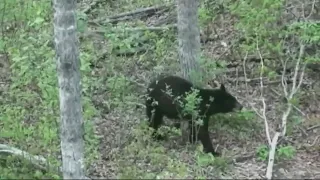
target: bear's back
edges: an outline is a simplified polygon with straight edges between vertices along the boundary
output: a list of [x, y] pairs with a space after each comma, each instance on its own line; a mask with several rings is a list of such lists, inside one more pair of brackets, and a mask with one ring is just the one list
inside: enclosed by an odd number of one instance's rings
[[172, 95], [177, 96], [183, 95], [187, 92], [190, 91], [193, 86], [192, 83], [180, 77], [176, 76], [168, 76], [159, 80], [156, 80], [151, 83], [148, 88], [148, 91], [153, 98], [161, 96], [168, 90]]
[[172, 118], [178, 118], [179, 113], [181, 110], [181, 108], [179, 104], [176, 100], [177, 97], [182, 97], [184, 96], [186, 92], [190, 91], [193, 86], [192, 83], [184, 79], [177, 76], [167, 76], [167, 77], [154, 81], [149, 85], [148, 90], [149, 97], [153, 99], [158, 102], [157, 109], [164, 113], [167, 117]]

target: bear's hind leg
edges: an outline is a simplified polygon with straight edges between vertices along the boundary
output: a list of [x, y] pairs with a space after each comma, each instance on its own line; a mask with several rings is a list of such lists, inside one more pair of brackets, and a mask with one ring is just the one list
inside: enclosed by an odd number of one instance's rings
[[163, 136], [159, 134], [158, 135], [158, 130], [161, 125], [162, 125], [163, 121], [163, 115], [160, 110], [154, 109], [154, 112], [152, 112], [149, 118], [149, 127], [152, 127], [154, 130], [153, 134], [152, 134], [155, 139], [159, 140], [163, 140], [164, 138], [164, 136]]

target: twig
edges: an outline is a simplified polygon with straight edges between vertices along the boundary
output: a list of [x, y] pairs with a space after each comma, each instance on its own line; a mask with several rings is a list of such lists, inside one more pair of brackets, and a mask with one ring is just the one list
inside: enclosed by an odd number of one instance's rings
[[307, 131], [303, 128], [299, 126], [298, 125], [298, 129], [302, 132], [305, 137], [309, 136], [308, 135]]
[[286, 98], [288, 96], [287, 87], [287, 83], [285, 79], [286, 67], [288, 59], [286, 59], [283, 65], [283, 71], [281, 81], [283, 88], [283, 90]]
[[[292, 108], [292, 103], [290, 102], [293, 97], [293, 96], [297, 91], [300, 88], [303, 78], [306, 65], [306, 62], [303, 67], [302, 72], [299, 79], [298, 85], [296, 85], [297, 78], [299, 69], [299, 67], [302, 57], [304, 53], [304, 48], [305, 48], [304, 44], [301, 44], [300, 47], [299, 56], [296, 64], [295, 69], [294, 75], [292, 79], [293, 83], [291, 91], [292, 92], [288, 95], [290, 96], [286, 96], [287, 100], [287, 109], [283, 115], [282, 118], [282, 136], [285, 136], [286, 132], [286, 130], [287, 118]], [[283, 88], [287, 93], [287, 86], [284, 86]], [[284, 69], [284, 71], [283, 74], [285, 71]]]
[[266, 115], [266, 105], [264, 97], [264, 93], [262, 92], [264, 92], [263, 79], [264, 65], [263, 58], [260, 52], [259, 46], [258, 45], [258, 41], [257, 44], [257, 49], [259, 56], [261, 60], [260, 62], [261, 62], [260, 80], [261, 99], [263, 105], [262, 114], [265, 125], [266, 135], [268, 142], [269, 145], [271, 145], [271, 140], [269, 132], [269, 127]]
[[302, 5], [303, 11], [302, 9], [303, 16], [305, 20], [309, 19], [313, 12], [315, 8], [315, 4], [316, 0], [313, 0], [312, 7], [309, 15], [306, 17], [305, 14], [304, 4]]
[[264, 120], [264, 118], [262, 114], [254, 107], [252, 103], [250, 103], [250, 104], [252, 108], [261, 119]]
[[[292, 104], [292, 106], [293, 108], [304, 116], [308, 116], [303, 112], [301, 112], [303, 111], [296, 106]], [[275, 90], [276, 89], [271, 88], [271, 91], [278, 95], [279, 97], [283, 97], [280, 93]]]
[[312, 144], [308, 145], [310, 147], [314, 146], [317, 142], [320, 136], [317, 136], [314, 140]]
[[303, 53], [304, 55], [305, 45], [303, 44], [301, 44], [300, 47], [298, 60], [295, 67], [295, 71], [293, 79], [293, 85], [291, 93], [289, 97], [290, 98], [294, 97], [293, 96], [297, 91], [300, 87], [302, 83], [303, 75], [304, 77], [304, 72], [306, 65], [306, 64], [305, 62], [299, 79], [298, 86], [296, 86], [296, 82], [297, 78], [300, 65], [300, 63], [302, 59]]
[[[243, 59], [243, 68], [245, 80], [246, 91], [247, 97], [249, 93], [248, 90], [248, 82], [251, 82], [249, 81], [251, 80], [247, 79], [246, 66], [246, 62], [248, 54], [248, 52], [246, 52], [245, 57]], [[261, 119], [266, 120], [266, 117], [265, 117], [256, 109], [252, 103], [249, 103], [251, 107], [255, 112]], [[268, 143], [271, 144], [270, 136], [269, 135], [269, 131], [266, 131], [266, 135], [268, 140]], [[267, 123], [266, 125], [268, 125]], [[265, 122], [266, 124], [266, 121]]]
[[311, 131], [312, 130], [320, 127], [320, 124], [316, 125], [315, 125], [311, 127], [307, 128], [306, 132], [307, 131]]
[[[262, 114], [254, 107], [252, 103], [250, 103], [250, 105], [252, 108], [260, 118], [264, 120], [265, 127], [267, 140], [269, 145], [271, 145], [271, 140], [269, 132], [269, 128], [267, 119], [266, 114], [266, 104], [263, 95], [263, 87], [264, 89], [263, 82], [263, 71], [264, 65], [262, 56], [259, 50], [258, 43], [257, 44], [257, 49], [259, 54], [261, 65], [262, 71], [261, 69], [260, 76], [260, 87], [261, 93], [260, 97], [263, 104]], [[245, 82], [247, 94], [248, 94], [247, 82], [248, 82], [246, 74], [246, 70], [245, 65], [248, 53], [246, 51], [246, 55], [244, 59], [243, 66], [245, 78]]]
[[[243, 59], [243, 64], [244, 76], [245, 80], [247, 80], [246, 67], [246, 62], [248, 54], [248, 51], [246, 51], [245, 57]], [[247, 81], [245, 81], [246, 83], [245, 82], [246, 91], [247, 97], [249, 93], [248, 90], [248, 86]]]

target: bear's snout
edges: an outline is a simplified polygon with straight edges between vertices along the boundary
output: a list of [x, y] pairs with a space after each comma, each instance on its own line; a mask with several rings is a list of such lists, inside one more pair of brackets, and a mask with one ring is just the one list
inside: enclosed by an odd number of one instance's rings
[[241, 111], [243, 107], [240, 103], [237, 102], [235, 107], [234, 110], [237, 111]]

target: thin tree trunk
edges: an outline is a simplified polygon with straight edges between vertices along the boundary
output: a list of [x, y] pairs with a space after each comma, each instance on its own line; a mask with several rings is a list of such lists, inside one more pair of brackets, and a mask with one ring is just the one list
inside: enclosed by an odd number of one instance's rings
[[54, 0], [54, 31], [57, 65], [57, 69], [59, 85], [60, 112], [61, 122], [61, 133], [60, 131], [61, 139], [62, 165], [63, 177], [65, 179], [85, 179], [84, 154], [84, 142], [83, 138], [84, 134], [84, 126], [82, 116], [82, 110], [80, 98], [81, 87], [80, 86], [80, 65], [78, 45], [78, 40], [76, 34], [76, 0]]
[[199, 61], [200, 55], [200, 34], [198, 22], [198, 8], [199, 0], [177, 0], [178, 30], [179, 54], [179, 58], [184, 78], [188, 79], [194, 83], [198, 83], [201, 82], [202, 74]]

